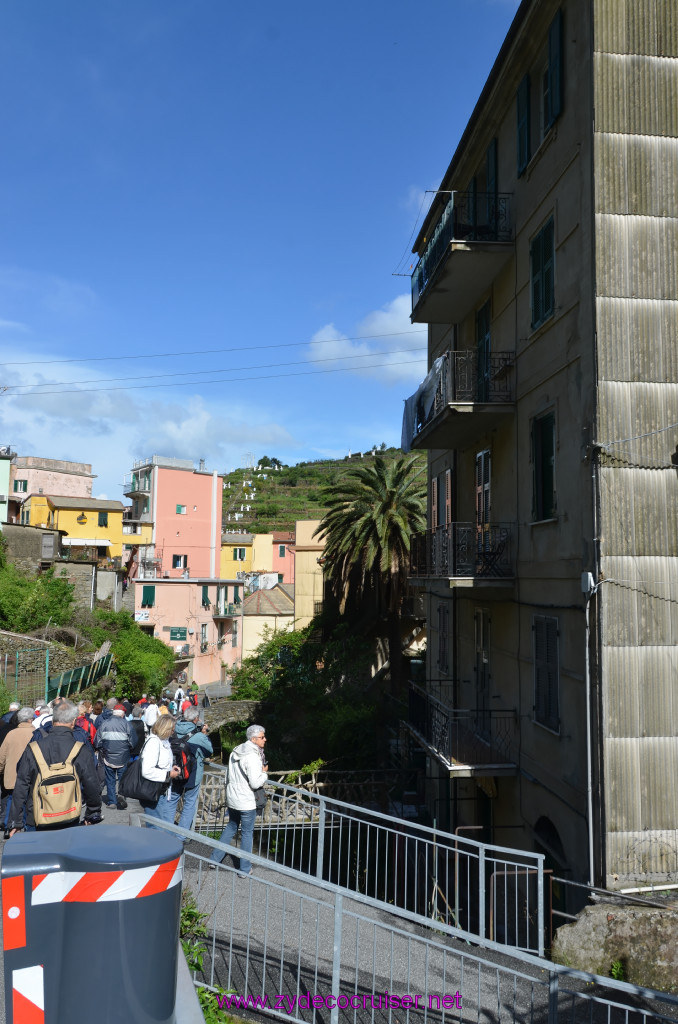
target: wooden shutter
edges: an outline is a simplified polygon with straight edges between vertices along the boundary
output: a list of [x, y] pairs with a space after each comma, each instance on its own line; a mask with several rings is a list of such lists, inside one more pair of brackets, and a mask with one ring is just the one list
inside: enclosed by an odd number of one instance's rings
[[559, 9], [549, 29], [548, 46], [548, 108], [546, 112], [546, 124], [549, 128], [562, 112], [563, 70], [562, 47], [562, 10]]
[[554, 731], [559, 731], [559, 683], [558, 660], [558, 618], [535, 616], [533, 620], [534, 642], [534, 679], [535, 721]]
[[526, 74], [518, 87], [517, 96], [517, 169], [519, 177], [523, 173], [530, 159], [530, 81], [529, 74]]
[[142, 607], [154, 607], [155, 599], [155, 585], [145, 585], [142, 589], [142, 601], [141, 603]]
[[545, 319], [553, 313], [554, 307], [554, 226], [552, 218], [545, 226], [541, 232], [542, 248], [542, 264], [541, 283], [542, 287], [541, 310], [541, 320]]
[[449, 526], [452, 520], [452, 471], [448, 468], [445, 473], [445, 525]]
[[487, 224], [490, 231], [492, 239], [496, 239], [498, 227], [498, 193], [497, 170], [497, 139], [493, 138], [487, 151], [486, 156], [486, 185], [487, 193], [486, 197], [487, 211]]
[[542, 313], [542, 236], [540, 232], [532, 241], [530, 245], [531, 302], [531, 325], [533, 328], [540, 324], [543, 318]]
[[491, 511], [491, 496], [490, 465], [491, 455], [488, 449], [477, 454], [476, 459], [476, 523], [479, 528], [490, 523]]

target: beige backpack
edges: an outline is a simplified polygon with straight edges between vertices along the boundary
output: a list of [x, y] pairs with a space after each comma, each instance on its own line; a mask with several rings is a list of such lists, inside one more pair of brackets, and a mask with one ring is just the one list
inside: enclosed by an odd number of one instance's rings
[[48, 765], [37, 741], [32, 741], [30, 745], [38, 767], [38, 772], [33, 789], [33, 802], [34, 822], [36, 826], [52, 826], [72, 823], [80, 818], [82, 803], [80, 780], [73, 763], [83, 745], [81, 741], [76, 741], [65, 761]]

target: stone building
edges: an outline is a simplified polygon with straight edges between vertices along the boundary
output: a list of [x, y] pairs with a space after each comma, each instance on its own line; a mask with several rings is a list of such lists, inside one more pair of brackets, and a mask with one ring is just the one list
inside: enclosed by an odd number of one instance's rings
[[523, 0], [414, 245], [419, 259], [412, 277], [413, 322], [428, 324], [429, 375], [405, 406], [404, 446], [428, 450], [429, 459], [429, 529], [412, 546], [412, 579], [427, 595], [429, 644], [426, 685], [411, 687], [408, 729], [414, 744], [427, 752], [427, 799], [440, 825], [478, 827], [495, 842], [545, 852], [557, 875], [620, 886], [678, 877], [678, 473], [678, 6], [668, 0]]

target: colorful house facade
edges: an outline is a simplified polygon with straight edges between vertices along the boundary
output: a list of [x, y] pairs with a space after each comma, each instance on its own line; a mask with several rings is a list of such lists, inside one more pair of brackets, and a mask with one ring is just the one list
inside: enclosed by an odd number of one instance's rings
[[59, 531], [62, 535], [61, 546], [74, 556], [82, 554], [91, 557], [115, 559], [121, 558], [123, 542], [123, 504], [114, 500], [32, 494], [23, 502], [20, 515], [22, 524]]
[[161, 577], [154, 580], [135, 580], [134, 585], [135, 609], [134, 616], [141, 629], [166, 643], [175, 653], [175, 673], [186, 672], [187, 682], [200, 686], [223, 681], [230, 668], [241, 661], [242, 618], [241, 587], [237, 581], [211, 578], [182, 579]]
[[132, 500], [132, 506], [126, 513], [125, 524], [129, 529], [126, 542], [131, 549], [130, 577], [142, 578], [216, 578], [220, 575], [222, 503], [223, 478], [216, 472], [208, 472], [202, 459], [197, 469], [192, 461], [154, 455], [149, 459], [137, 461], [124, 484], [125, 495]]

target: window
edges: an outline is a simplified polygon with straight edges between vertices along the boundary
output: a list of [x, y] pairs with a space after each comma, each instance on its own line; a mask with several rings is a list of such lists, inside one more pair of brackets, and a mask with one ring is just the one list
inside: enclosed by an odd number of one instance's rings
[[534, 649], [534, 721], [555, 732], [559, 732], [559, 681], [558, 658], [558, 619], [554, 617], [533, 616]]
[[108, 512], [98, 512], [98, 527], [102, 527], [107, 528], [108, 526]]
[[208, 585], [202, 585], [202, 608], [210, 608], [209, 589]]
[[[549, 28], [547, 45], [544, 49], [540, 62], [535, 70], [539, 102], [535, 117], [539, 116], [539, 134], [542, 139], [549, 131], [562, 112], [563, 106], [563, 46], [562, 11], [559, 9]], [[531, 92], [530, 75], [526, 74], [518, 86], [516, 100], [517, 122], [517, 168], [519, 176], [523, 174], [531, 158]]]
[[27, 479], [15, 479], [13, 483], [13, 493], [27, 493]]
[[562, 110], [563, 74], [562, 43], [562, 12], [559, 8], [549, 29], [548, 44], [548, 64], [543, 84], [544, 134], [548, 131], [559, 116]]
[[282, 584], [284, 579], [284, 574], [280, 573], [278, 575], [278, 584]]
[[150, 608], [155, 606], [155, 585], [144, 585], [142, 588], [142, 594], [141, 607]]
[[234, 585], [233, 590], [233, 598], [234, 604], [239, 605], [240, 603], [240, 590], [239, 585]]
[[186, 515], [187, 509], [188, 508], [184, 505], [177, 504], [176, 507], [176, 514], [179, 515]]
[[237, 620], [234, 620], [232, 630], [232, 647], [238, 647], [238, 625]]
[[555, 480], [555, 414], [551, 412], [532, 421], [531, 443], [533, 470], [533, 496], [532, 515], [533, 521], [540, 521], [554, 518], [556, 507]]
[[516, 105], [517, 113], [517, 170], [519, 177], [523, 174], [530, 159], [530, 77], [527, 73], [518, 86]]
[[533, 239], [530, 245], [531, 310], [531, 325], [533, 329], [538, 327], [554, 313], [554, 225], [552, 217]]
[[149, 512], [150, 508], [150, 502], [149, 498], [144, 498], [142, 504], [142, 513], [145, 514]]
[[200, 629], [201, 629], [200, 636], [200, 647], [201, 653], [206, 653], [208, 649], [207, 628], [207, 624], [202, 622]]
[[490, 623], [489, 612], [485, 609], [477, 609], [474, 613], [475, 642], [476, 710], [476, 733], [488, 743], [491, 735], [491, 721], [489, 692], [490, 688]]
[[280, 545], [279, 546], [279, 557], [281, 558], [285, 558], [286, 548], [284, 544]]
[[187, 555], [183, 554], [172, 554], [172, 569], [185, 569], [187, 566]]
[[437, 611], [438, 613], [438, 651], [437, 666], [439, 671], [445, 674], [449, 672], [448, 659], [448, 650], [449, 646], [448, 642], [449, 628], [449, 607], [445, 604], [439, 604]]
[[170, 642], [187, 641], [187, 627], [170, 627]]
[[246, 548], [233, 548], [233, 560], [240, 561], [244, 561], [246, 557]]

